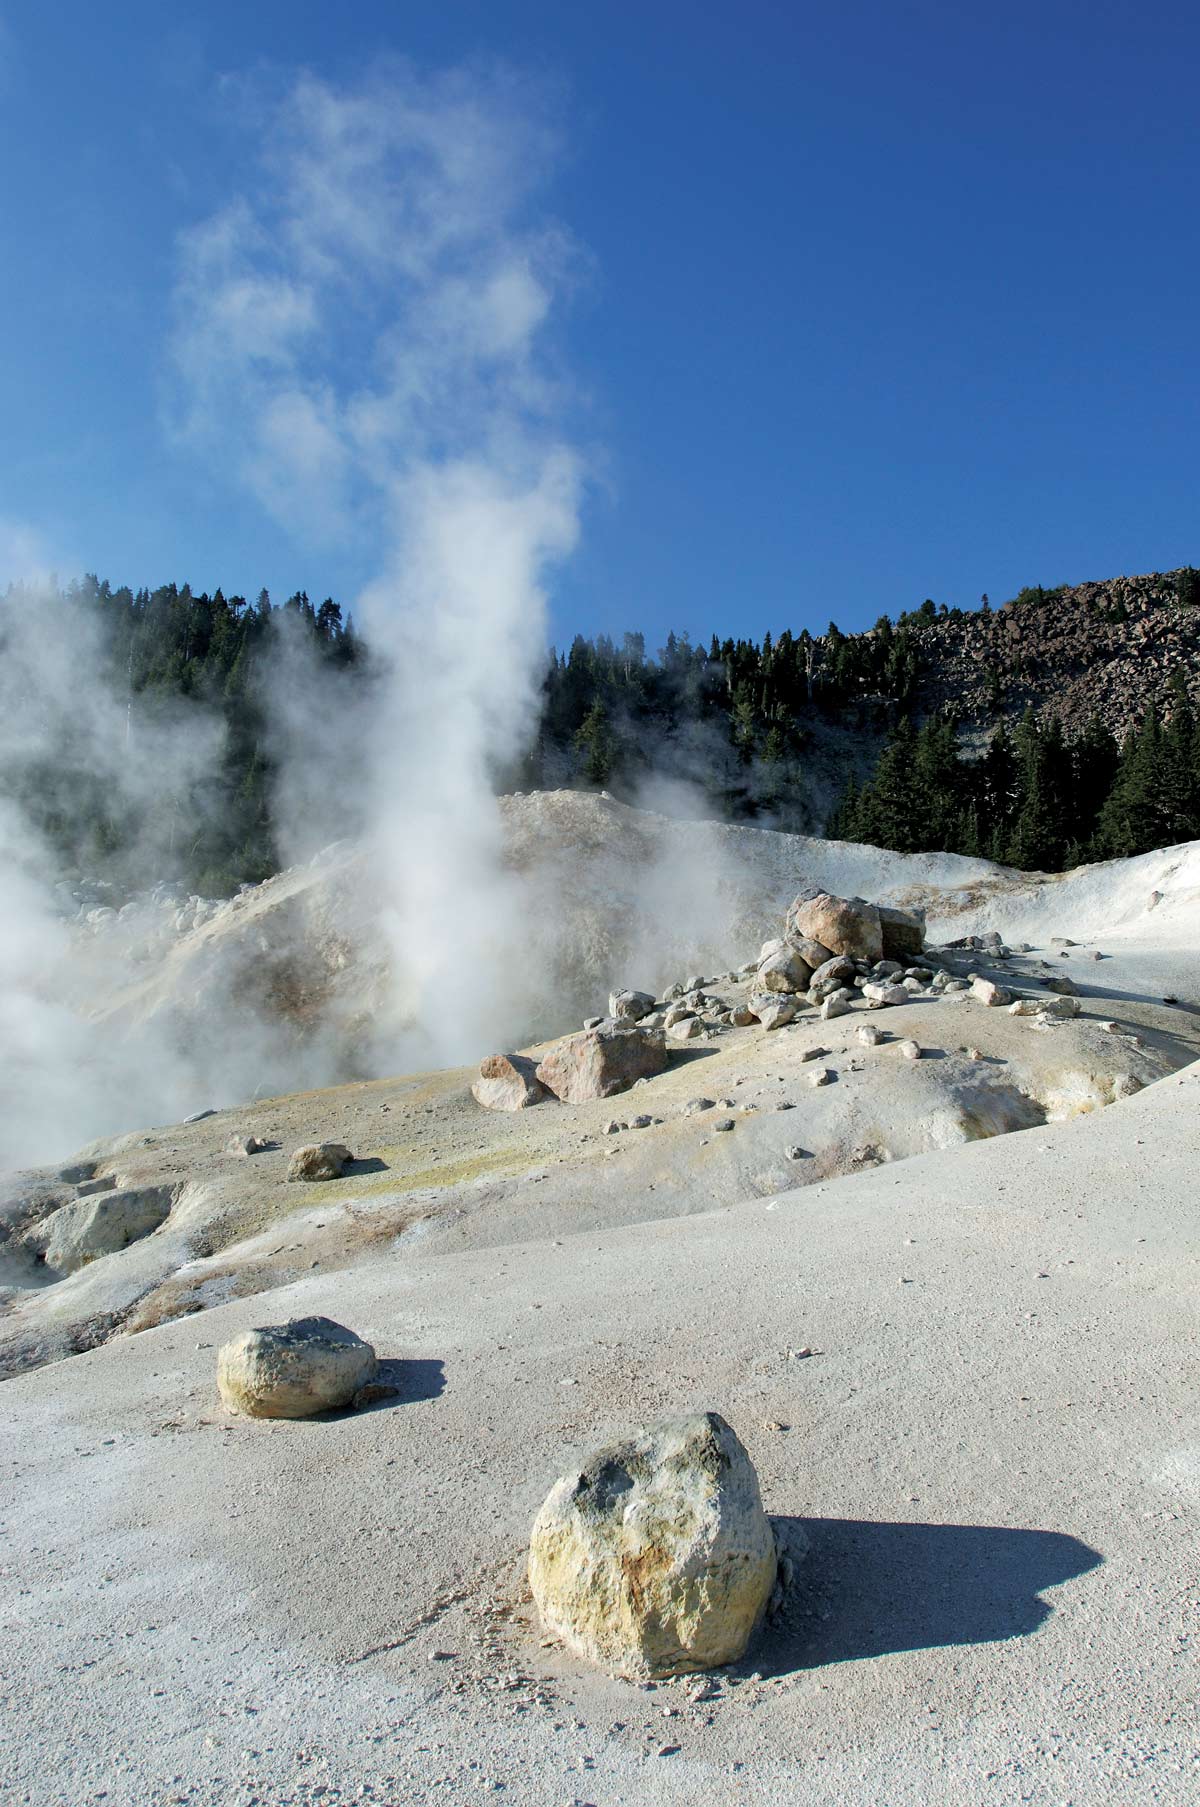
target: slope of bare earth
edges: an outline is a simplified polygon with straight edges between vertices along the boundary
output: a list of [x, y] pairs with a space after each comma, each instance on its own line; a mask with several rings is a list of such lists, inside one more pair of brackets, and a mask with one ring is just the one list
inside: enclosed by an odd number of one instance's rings
[[[264, 1315], [265, 1300], [237, 1301], [17, 1379], [0, 1390], [4, 1427], [1, 1771], [6, 1801], [53, 1807], [472, 1801], [489, 1792], [513, 1803], [769, 1802], [962, 1807], [962, 1803], [1184, 1803], [1200, 1783], [1195, 1667], [1200, 1440], [1196, 1409], [1195, 1153], [1200, 1067], [1193, 1066], [1102, 1112], [696, 1215], [458, 1251], [398, 1247], [347, 1273], [310, 1272], [270, 1298], [270, 1319], [323, 1311], [358, 1328], [398, 1370], [400, 1396], [363, 1414], [301, 1424], [229, 1420], [215, 1405], [215, 1346]], [[812, 1542], [781, 1609], [745, 1661], [713, 1679], [640, 1688], [585, 1671], [539, 1639], [522, 1582], [522, 1554], [535, 1505], [575, 1450], [645, 1417], [696, 1406], [719, 1407], [747, 1443], [781, 1534], [800, 1519]]]

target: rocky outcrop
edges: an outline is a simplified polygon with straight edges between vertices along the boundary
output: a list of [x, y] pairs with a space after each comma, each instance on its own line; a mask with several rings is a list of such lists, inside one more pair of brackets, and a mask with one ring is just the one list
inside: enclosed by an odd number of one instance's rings
[[361, 1388], [374, 1381], [378, 1369], [374, 1349], [352, 1331], [327, 1318], [318, 1316], [245, 1331], [220, 1348], [217, 1374], [219, 1394], [229, 1410], [248, 1417], [295, 1419], [350, 1405]]
[[664, 1034], [623, 1023], [605, 1023], [596, 1028], [569, 1036], [552, 1046], [536, 1068], [536, 1078], [562, 1102], [576, 1103], [605, 1098], [625, 1091], [639, 1079], [652, 1076], [664, 1070], [668, 1062]]
[[756, 1473], [736, 1434], [717, 1413], [705, 1413], [660, 1423], [590, 1455], [581, 1468], [556, 1482], [532, 1526], [529, 1581], [543, 1624], [578, 1654], [607, 1669], [629, 1677], [658, 1676], [705, 1669], [737, 1660], [744, 1652], [770, 1596], [776, 1574], [776, 1545], [761, 1502]]
[[479, 1074], [471, 1086], [472, 1096], [487, 1109], [508, 1111], [526, 1108], [548, 1099], [550, 1094], [537, 1076], [536, 1064], [529, 1057], [515, 1053], [490, 1055], [481, 1064]]
[[43, 1256], [47, 1266], [61, 1274], [70, 1274], [100, 1258], [119, 1251], [156, 1230], [169, 1216], [176, 1188], [165, 1185], [104, 1192], [72, 1201], [51, 1213], [25, 1239], [27, 1246]]

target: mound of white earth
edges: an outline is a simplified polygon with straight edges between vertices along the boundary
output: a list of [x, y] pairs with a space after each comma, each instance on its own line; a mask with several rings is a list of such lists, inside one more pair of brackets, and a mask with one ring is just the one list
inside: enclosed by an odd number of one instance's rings
[[[1139, 990], [1200, 998], [1186, 961], [1175, 960], [1200, 913], [1200, 846], [1195, 844], [1060, 875], [1016, 874], [982, 860], [942, 854], [902, 855], [862, 846], [649, 814], [596, 795], [559, 791], [499, 800], [501, 860], [494, 875], [471, 878], [476, 906], [454, 925], [427, 924], [416, 941], [396, 932], [396, 899], [384, 894], [372, 852], [344, 844], [224, 903], [182, 916], [180, 931], [163, 934], [159, 908], [130, 909], [81, 924], [58, 978], [63, 1002], [87, 1022], [87, 1083], [66, 1089], [32, 1146], [18, 1129], [45, 1108], [40, 1083], [11, 1073], [13, 1135], [25, 1161], [65, 1153], [82, 1138], [123, 1126], [117, 1112], [135, 1110], [143, 1121], [171, 1121], [205, 1105], [224, 1107], [277, 1092], [463, 1063], [554, 1035], [603, 1010], [610, 994], [630, 986], [659, 993], [674, 978], [727, 971], [778, 932], [784, 911], [804, 883], [882, 903], [925, 907], [933, 941], [989, 931], [1045, 947], [1058, 934], [1144, 954]], [[109, 1076], [106, 1092], [92, 1085], [97, 1071]]]

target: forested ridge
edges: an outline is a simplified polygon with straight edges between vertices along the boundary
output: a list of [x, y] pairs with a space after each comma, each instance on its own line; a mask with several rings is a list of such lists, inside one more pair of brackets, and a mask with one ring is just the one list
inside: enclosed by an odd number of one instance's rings
[[[1186, 569], [1166, 577], [1066, 590], [1031, 588], [1000, 612], [939, 609], [931, 600], [862, 634], [783, 632], [760, 641], [676, 636], [652, 653], [640, 633], [585, 639], [547, 655], [538, 730], [522, 756], [494, 777], [498, 788], [605, 787], [632, 800], [655, 775], [684, 778], [713, 815], [912, 850], [941, 849], [979, 854], [1025, 868], [1057, 869], [1084, 859], [1128, 854], [1200, 835], [1200, 747], [1194, 699], [1200, 675], [1200, 574]], [[371, 684], [372, 653], [332, 597], [315, 606], [303, 591], [276, 605], [264, 589], [254, 599], [172, 585], [134, 591], [89, 576], [58, 595], [95, 627], [103, 667], [92, 676], [126, 704], [130, 724], [217, 720], [223, 728], [219, 756], [199, 789], [167, 798], [168, 833], [157, 838], [179, 879], [210, 896], [277, 871], [282, 858], [274, 805], [280, 750], [272, 729], [270, 688], [285, 652], [302, 658], [317, 699]], [[77, 750], [58, 744], [14, 763], [2, 776], [69, 868], [118, 871], [141, 826]], [[0, 655], [17, 622], [28, 628], [45, 598], [11, 586], [0, 609]], [[842, 774], [843, 793], [831, 812], [809, 780], [818, 759]], [[1123, 660], [1118, 705], [1088, 659], [1103, 637], [1104, 658]], [[1130, 670], [1147, 676], [1142, 697], [1130, 699]], [[1073, 683], [1074, 710], [1055, 705]], [[1091, 697], [1098, 706], [1081, 722], [1078, 708]]]

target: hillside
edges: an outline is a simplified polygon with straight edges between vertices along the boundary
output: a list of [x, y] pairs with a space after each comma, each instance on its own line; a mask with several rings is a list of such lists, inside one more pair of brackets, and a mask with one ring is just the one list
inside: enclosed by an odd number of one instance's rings
[[1028, 591], [997, 609], [912, 621], [919, 664], [915, 700], [918, 715], [953, 709], [967, 729], [982, 732], [1002, 715], [1011, 721], [1029, 707], [1043, 720], [1058, 720], [1070, 740], [1079, 736], [1095, 716], [1119, 739], [1140, 722], [1153, 704], [1165, 712], [1173, 673], [1181, 673], [1193, 702], [1200, 700], [1200, 606], [1180, 601], [1180, 571]]

